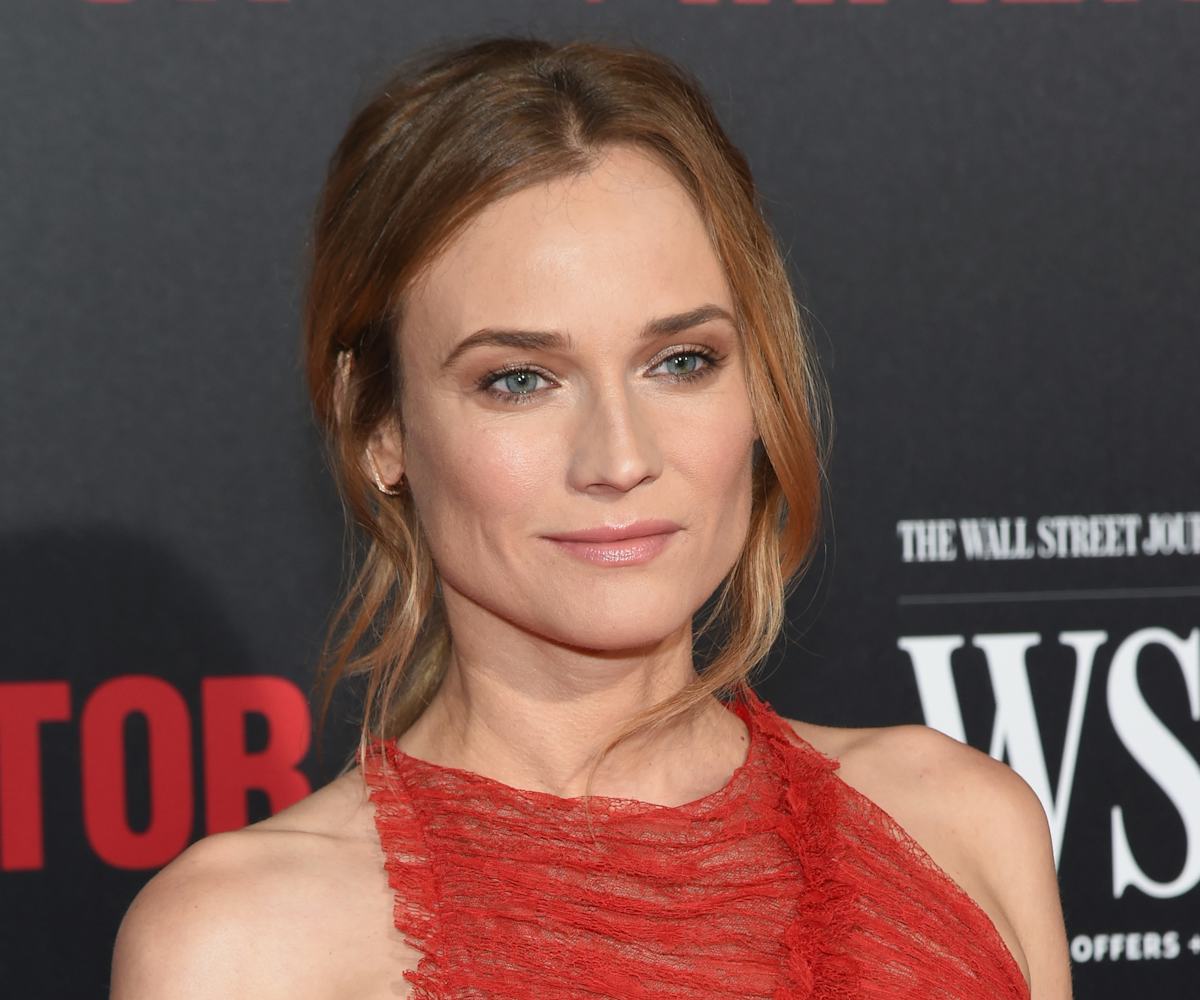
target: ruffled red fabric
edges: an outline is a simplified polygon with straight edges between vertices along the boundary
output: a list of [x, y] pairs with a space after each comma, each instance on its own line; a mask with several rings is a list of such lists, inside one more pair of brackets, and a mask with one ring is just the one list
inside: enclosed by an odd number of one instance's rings
[[837, 763], [812, 747], [750, 689], [727, 706], [745, 721], [751, 738], [747, 758], [721, 790], [675, 807], [597, 795], [585, 801], [510, 786], [473, 772], [442, 766], [407, 755], [391, 741], [375, 741], [359, 759], [371, 794], [398, 931], [421, 958], [405, 975], [415, 1000], [459, 998], [586, 998], [822, 1000], [1030, 1000], [1025, 979], [990, 919], [893, 819], [837, 776]]

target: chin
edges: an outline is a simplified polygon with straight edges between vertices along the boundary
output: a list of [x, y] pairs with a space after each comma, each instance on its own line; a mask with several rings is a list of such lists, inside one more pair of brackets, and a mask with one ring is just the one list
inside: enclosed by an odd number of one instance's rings
[[656, 594], [655, 587], [630, 587], [628, 593], [601, 595], [595, 592], [581, 598], [560, 594], [553, 598], [553, 608], [542, 618], [540, 630], [565, 644], [584, 648], [615, 651], [656, 645], [690, 625], [694, 611], [690, 604], [681, 602], [678, 588], [672, 588], [673, 592]]

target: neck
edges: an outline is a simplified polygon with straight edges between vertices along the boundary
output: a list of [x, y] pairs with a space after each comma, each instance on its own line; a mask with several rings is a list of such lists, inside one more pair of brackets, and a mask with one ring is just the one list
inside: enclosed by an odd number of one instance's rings
[[[599, 751], [634, 714], [673, 695], [697, 676], [691, 662], [691, 631], [652, 650], [629, 655], [552, 647], [524, 648], [518, 653], [455, 646], [443, 684], [423, 714], [396, 742], [403, 752], [439, 765], [472, 771], [506, 784], [569, 798], [584, 795], [589, 773]], [[748, 736], [744, 722], [712, 696], [701, 710], [650, 734], [638, 734], [615, 747], [598, 766], [590, 791], [594, 795], [632, 799], [663, 805], [680, 805], [722, 788], [748, 755]]]

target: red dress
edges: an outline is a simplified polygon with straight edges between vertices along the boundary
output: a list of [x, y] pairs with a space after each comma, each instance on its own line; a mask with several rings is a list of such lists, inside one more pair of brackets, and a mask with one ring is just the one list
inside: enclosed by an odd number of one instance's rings
[[747, 758], [720, 790], [677, 807], [593, 795], [590, 830], [583, 799], [515, 788], [481, 775], [411, 757], [390, 742], [372, 742], [363, 762], [393, 898], [395, 927], [424, 957], [405, 975], [417, 1000], [457, 998], [642, 998], [664, 1000], [731, 998], [862, 1000], [1028, 1000], [1029, 992], [1018, 966], [988, 916], [884, 811], [836, 776], [837, 763], [806, 742], [750, 689], [727, 706], [746, 722], [751, 739]]

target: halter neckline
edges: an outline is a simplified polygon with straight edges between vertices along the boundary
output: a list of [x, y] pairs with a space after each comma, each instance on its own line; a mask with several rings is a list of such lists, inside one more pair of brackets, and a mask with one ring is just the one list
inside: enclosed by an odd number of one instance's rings
[[429, 776], [436, 777], [439, 783], [457, 784], [465, 790], [485, 793], [492, 799], [518, 801], [525, 807], [536, 806], [554, 810], [572, 810], [584, 807], [589, 799], [593, 809], [598, 806], [609, 812], [625, 815], [653, 813], [689, 814], [707, 812], [724, 804], [744, 790], [750, 773], [760, 761], [765, 748], [756, 713], [741, 699], [735, 696], [728, 702], [721, 702], [724, 708], [742, 719], [747, 727], [747, 741], [746, 756], [722, 786], [711, 792], [681, 804], [665, 805], [629, 797], [598, 795], [560, 796], [550, 792], [521, 788], [471, 770], [440, 764], [405, 753], [393, 740], [386, 743], [386, 751], [392, 762], [414, 777]]

